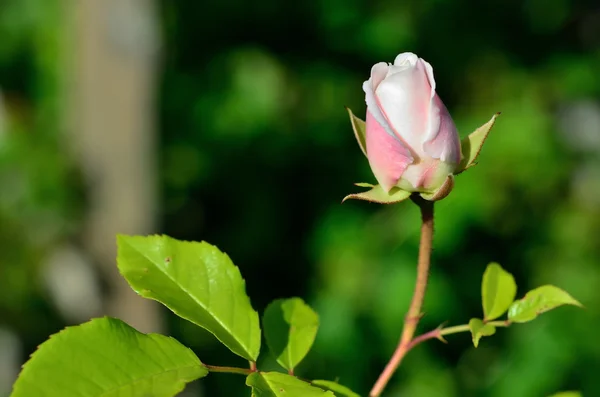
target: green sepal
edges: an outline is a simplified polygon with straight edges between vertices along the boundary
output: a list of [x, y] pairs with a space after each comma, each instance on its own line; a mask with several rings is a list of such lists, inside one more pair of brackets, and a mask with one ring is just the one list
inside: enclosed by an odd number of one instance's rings
[[400, 202], [410, 197], [411, 192], [405, 191], [399, 188], [395, 187], [388, 193], [379, 185], [371, 185], [363, 183], [355, 185], [362, 187], [371, 187], [371, 189], [367, 191], [346, 196], [342, 202], [343, 202], [349, 199], [355, 199], [368, 201], [381, 204], [391, 204]]
[[361, 149], [365, 156], [367, 156], [366, 143], [366, 122], [357, 117], [353, 114], [350, 108], [346, 107], [346, 109], [349, 113], [350, 119], [355, 136]]
[[498, 112], [486, 123], [477, 129], [461, 141], [461, 148], [462, 158], [454, 174], [457, 175], [463, 172], [469, 168], [476, 165], [476, 160], [488, 135], [494, 124], [496, 119], [501, 114]]
[[454, 186], [454, 175], [448, 175], [444, 182], [437, 190], [432, 193], [422, 193], [420, 194], [423, 199], [430, 201], [438, 201], [446, 197], [452, 190]]

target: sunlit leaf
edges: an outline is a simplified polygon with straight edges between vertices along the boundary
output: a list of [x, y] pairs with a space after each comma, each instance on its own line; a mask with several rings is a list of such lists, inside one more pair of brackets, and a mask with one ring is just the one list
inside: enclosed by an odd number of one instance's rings
[[354, 115], [350, 108], [346, 108], [349, 114], [352, 126], [355, 136], [362, 151], [365, 156], [367, 155], [366, 146], [366, 125], [364, 121]]
[[471, 332], [472, 336], [472, 340], [475, 347], [478, 347], [479, 340], [484, 336], [490, 336], [496, 333], [496, 327], [490, 324], [486, 324], [480, 319], [474, 318], [469, 321], [469, 328]]
[[[373, 185], [371, 189], [367, 191], [360, 193], [353, 194], [346, 196], [343, 200], [343, 202], [349, 199], [355, 199], [368, 201], [381, 204], [391, 204], [403, 201], [410, 197], [411, 193], [398, 188], [393, 188], [390, 193], [385, 192], [380, 185]], [[367, 184], [356, 184], [363, 187], [368, 187]]]
[[263, 318], [263, 326], [267, 345], [279, 364], [289, 370], [293, 370], [302, 360], [311, 348], [316, 336], [319, 324], [319, 317], [301, 298], [291, 298], [289, 299], [281, 299], [273, 301], [266, 309]]
[[563, 305], [583, 306], [579, 302], [572, 297], [565, 291], [552, 285], [545, 285], [530, 291], [521, 299], [514, 302], [510, 307], [508, 311], [508, 319], [513, 322], [522, 323], [530, 321], [534, 319], [540, 314], [548, 311]]
[[276, 372], [256, 372], [249, 375], [246, 380], [246, 384], [252, 388], [252, 397], [336, 397], [331, 391], [326, 391], [321, 389], [290, 375]]
[[487, 123], [478, 128], [468, 136], [461, 141], [461, 150], [463, 158], [462, 159], [455, 174], [458, 174], [475, 165], [475, 162], [490, 131], [494, 124], [496, 119], [501, 113], [496, 113]]
[[187, 383], [207, 375], [208, 371], [192, 351], [172, 338], [156, 334], [142, 334], [119, 319], [99, 318], [80, 325], [66, 328], [42, 344], [25, 365], [15, 384], [11, 397], [139, 397], [169, 397], [177, 395]]
[[326, 380], [313, 380], [311, 383], [316, 386], [320, 387], [320, 388], [334, 392], [337, 397], [361, 397], [348, 388], [335, 382]]
[[583, 397], [583, 396], [580, 392], [574, 391], [563, 391], [565, 392], [560, 392], [547, 397]]
[[482, 301], [485, 320], [492, 320], [498, 318], [506, 312], [514, 300], [516, 295], [517, 287], [513, 276], [502, 268], [498, 263], [490, 263], [484, 272], [482, 284]]
[[253, 309], [245, 290], [245, 283], [238, 269], [226, 254], [206, 242], [193, 242], [179, 241], [166, 236], [127, 236], [119, 235], [118, 240], [118, 265], [121, 272], [135, 291], [142, 296], [161, 302], [176, 314], [208, 330], [233, 352], [249, 360], [255, 361], [259, 354], [261, 337], [258, 314]]

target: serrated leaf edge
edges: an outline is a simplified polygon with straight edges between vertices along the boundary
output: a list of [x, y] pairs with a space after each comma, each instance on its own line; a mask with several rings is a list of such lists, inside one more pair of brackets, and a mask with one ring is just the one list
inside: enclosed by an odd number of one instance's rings
[[[165, 238], [168, 240], [190, 244], [206, 244], [214, 248], [229, 260], [240, 277], [246, 296], [253, 311], [258, 317], [258, 312], [253, 308], [249, 297], [246, 291], [246, 282], [239, 269], [233, 262], [227, 253], [223, 252], [217, 247], [207, 242], [203, 241], [198, 242], [194, 241], [182, 240], [175, 239], [167, 235], [154, 234], [145, 236], [117, 234], [117, 242], [126, 242], [127, 237], [142, 237], [140, 238], [153, 237]], [[208, 313], [208, 309], [205, 305], [198, 301], [196, 297], [183, 288], [168, 274], [163, 271], [160, 267], [155, 264], [142, 252], [130, 244], [127, 244], [161, 271], [160, 272], [164, 275], [179, 288], [184, 292], [205, 311]], [[229, 348], [217, 335], [210, 330], [187, 317], [175, 311], [155, 298], [145, 296], [131, 285], [128, 283], [133, 290], [139, 295], [144, 298], [156, 301], [166, 307], [178, 316], [208, 331], [224, 345]], [[256, 354], [251, 353], [249, 348], [250, 347], [238, 342], [239, 346], [242, 347], [247, 355], [245, 358], [256, 361], [260, 352], [260, 344]], [[211, 316], [230, 336], [234, 334], [223, 324], [222, 319]], [[231, 281], [231, 276], [230, 272], [225, 272], [230, 281]], [[120, 273], [125, 279], [120, 266], [118, 267]]]

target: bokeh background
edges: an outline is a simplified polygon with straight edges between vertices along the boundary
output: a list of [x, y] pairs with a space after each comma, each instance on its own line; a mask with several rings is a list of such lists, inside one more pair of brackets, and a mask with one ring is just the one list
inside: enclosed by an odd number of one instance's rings
[[[520, 397], [546, 396], [562, 390], [582, 390], [585, 396], [600, 396], [600, 102], [600, 7], [595, 0], [434, 0], [420, 1], [372, 0], [249, 1], [235, 0], [0, 0], [0, 395], [8, 395], [20, 366], [42, 341], [65, 326], [106, 314], [119, 317], [141, 330], [167, 332], [194, 349], [204, 362], [217, 365], [247, 365], [220, 346], [212, 336], [131, 292], [115, 270], [115, 233], [165, 233], [179, 239], [206, 240], [225, 250], [242, 270], [254, 307], [261, 312], [272, 299], [300, 295], [320, 313], [322, 325], [314, 348], [297, 372], [305, 378], [337, 379], [365, 396], [395, 347], [414, 282], [418, 237], [418, 211], [414, 205], [380, 206], [363, 202], [340, 203], [344, 196], [357, 190], [353, 182], [374, 182], [367, 163], [354, 139], [344, 105], [363, 117], [365, 108], [361, 86], [374, 62], [392, 61], [399, 52], [413, 51], [434, 65], [438, 90], [463, 136], [488, 120], [497, 111], [503, 112], [481, 154], [479, 166], [458, 177], [454, 192], [437, 205], [437, 223], [431, 282], [420, 330], [427, 331], [446, 321], [455, 326], [481, 314], [480, 281], [485, 265], [496, 260], [516, 276], [521, 297], [528, 289], [550, 282], [570, 291], [587, 309], [561, 308], [530, 323], [502, 330], [473, 349], [468, 334], [450, 335], [448, 345], [433, 341], [412, 350], [387, 390], [386, 396], [443, 397], [463, 396]], [[187, 387], [184, 396], [248, 396], [242, 377], [215, 374]], [[258, 366], [267, 369], [276, 367], [265, 351]]]

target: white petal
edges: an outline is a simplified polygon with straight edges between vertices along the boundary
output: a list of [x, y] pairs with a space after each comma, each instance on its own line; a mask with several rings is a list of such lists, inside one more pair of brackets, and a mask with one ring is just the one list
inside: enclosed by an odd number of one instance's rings
[[385, 131], [391, 136], [396, 137], [392, 129], [383, 115], [375, 98], [374, 91], [372, 87], [372, 78], [363, 83], [363, 89], [365, 93], [365, 99], [367, 106], [367, 111], [371, 113], [372, 115], [380, 125], [384, 127]]
[[436, 84], [432, 67], [428, 62], [421, 58], [420, 61], [424, 64], [427, 75], [432, 91], [432, 98], [433, 96], [433, 92], [436, 88]]
[[371, 70], [371, 78], [370, 78], [372, 85], [372, 90], [376, 90], [379, 84], [387, 77], [389, 68], [388, 64], [384, 62], [381, 62], [374, 65]]
[[394, 64], [396, 66], [401, 66], [406, 65], [415, 66], [417, 62], [418, 58], [419, 59], [417, 55], [411, 52], [400, 53], [395, 59]]
[[415, 67], [390, 75], [380, 84], [376, 91], [375, 99], [382, 109], [382, 114], [387, 120], [392, 129], [400, 139], [404, 141], [419, 158], [426, 155], [423, 149], [423, 143], [427, 138], [429, 114], [431, 101], [431, 90], [424, 64], [418, 62]]
[[398, 65], [391, 65], [389, 68], [388, 76], [395, 75], [393, 74], [401, 73], [414, 68], [414, 66], [413, 66], [408, 63], [404, 63], [406, 64]]

